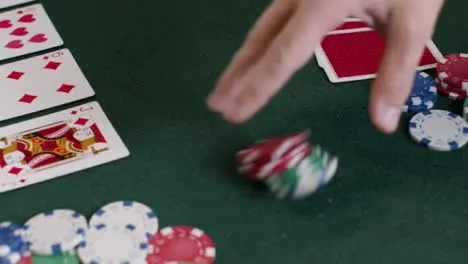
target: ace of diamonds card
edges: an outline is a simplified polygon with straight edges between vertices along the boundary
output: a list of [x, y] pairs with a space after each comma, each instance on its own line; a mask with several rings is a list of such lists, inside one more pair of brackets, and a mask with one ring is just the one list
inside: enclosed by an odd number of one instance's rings
[[0, 128], [0, 192], [12, 190], [48, 180], [105, 163], [128, 156], [129, 152], [98, 103], [94, 102], [24, 122]]
[[63, 45], [63, 41], [51, 21], [42, 5], [37, 4], [1, 13], [0, 14], [0, 60], [3, 60], [36, 52]]
[[0, 66], [0, 121], [43, 110], [89, 97], [93, 96], [95, 93], [69, 50], [64, 49], [58, 51], [16, 62]]

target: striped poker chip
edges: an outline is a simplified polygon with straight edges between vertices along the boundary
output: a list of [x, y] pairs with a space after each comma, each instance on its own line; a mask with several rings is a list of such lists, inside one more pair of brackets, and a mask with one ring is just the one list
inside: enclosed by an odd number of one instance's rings
[[148, 239], [154, 235], [158, 231], [159, 225], [159, 221], [155, 212], [148, 206], [135, 201], [116, 201], [102, 207], [92, 215], [89, 222], [90, 226], [95, 226], [103, 224], [111, 226], [124, 227], [131, 226], [138, 231], [146, 235]]
[[104, 224], [90, 227], [85, 240], [78, 247], [78, 256], [82, 264], [109, 264], [113, 263], [117, 264], [126, 263], [145, 263], [145, 259], [149, 250], [147, 241], [148, 240], [144, 233], [138, 231], [131, 226], [124, 227], [112, 226], [108, 226]]
[[254, 144], [248, 148], [240, 151], [236, 153], [235, 158], [239, 165], [254, 164], [258, 165], [267, 163], [267, 162], [281, 158], [287, 152], [308, 140], [310, 134], [308, 130], [300, 133], [291, 134], [276, 138], [258, 141]]
[[415, 77], [414, 83], [410, 94], [405, 104], [401, 108], [401, 112], [419, 112], [430, 109], [434, 106], [437, 101], [437, 92], [436, 83], [432, 77], [425, 72], [417, 71]]
[[199, 264], [210, 264], [214, 263], [216, 255], [215, 245], [212, 239], [203, 231], [197, 228], [186, 226], [175, 226], [171, 227], [166, 227], [162, 229], [154, 236], [149, 240], [150, 248], [150, 252], [147, 257], [148, 264], [158, 264], [191, 262]]
[[439, 79], [448, 84], [465, 89], [468, 89], [468, 54], [460, 53], [458, 54], [451, 54], [447, 55], [442, 58], [438, 59], [436, 68]]
[[280, 174], [289, 169], [297, 165], [298, 163], [309, 155], [311, 151], [311, 147], [309, 143], [304, 143], [292, 149], [279, 159], [271, 161], [263, 165], [249, 164], [238, 167], [238, 171], [239, 173], [248, 175], [250, 179], [259, 180], [264, 179], [268, 177], [274, 177], [274, 175]]
[[461, 148], [468, 143], [468, 124], [462, 117], [450, 112], [442, 110], [429, 110], [417, 114], [411, 118], [409, 125], [409, 132], [413, 140], [414, 140], [419, 144], [426, 146], [430, 149], [440, 151], [449, 151]]
[[33, 260], [32, 256], [24, 256], [20, 261], [15, 264], [33, 264]]
[[314, 193], [328, 183], [335, 176], [338, 166], [338, 158], [324, 151], [322, 151], [320, 147], [316, 147], [314, 152], [308, 157], [300, 162], [297, 166], [278, 176], [267, 179], [266, 183], [270, 191], [274, 193], [278, 199], [290, 198], [300, 199]]
[[18, 224], [10, 222], [2, 222], [0, 225], [0, 263], [5, 264], [14, 264], [18, 262], [26, 255], [27, 251], [28, 245], [24, 238], [25, 232], [24, 227]]
[[468, 93], [463, 90], [459, 89], [451, 88], [446, 86], [445, 89], [441, 84], [437, 84], [436, 86], [439, 94], [446, 96], [451, 100], [463, 100], [467, 98], [468, 94]]
[[84, 241], [88, 227], [86, 218], [81, 214], [73, 210], [65, 209], [56, 209], [39, 214], [29, 219], [25, 225], [25, 238], [29, 245], [29, 249], [36, 254], [55, 254], [69, 251], [74, 249], [79, 244]]

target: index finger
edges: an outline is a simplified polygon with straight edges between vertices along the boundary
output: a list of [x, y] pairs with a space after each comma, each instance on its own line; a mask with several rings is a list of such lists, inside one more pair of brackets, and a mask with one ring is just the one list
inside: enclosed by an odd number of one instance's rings
[[292, 75], [308, 61], [312, 56], [315, 48], [320, 42], [324, 34], [338, 25], [348, 14], [348, 6], [350, 3], [343, 5], [342, 1], [317, 0], [312, 1], [301, 1], [301, 5], [297, 9], [295, 13], [282, 31], [276, 38], [255, 66], [250, 69], [242, 79], [238, 80], [236, 85], [243, 88], [234, 99], [234, 106], [230, 108], [230, 112], [224, 113], [225, 118], [234, 123], [238, 123], [243, 122], [253, 115], [268, 102], [273, 95], [290, 79]]

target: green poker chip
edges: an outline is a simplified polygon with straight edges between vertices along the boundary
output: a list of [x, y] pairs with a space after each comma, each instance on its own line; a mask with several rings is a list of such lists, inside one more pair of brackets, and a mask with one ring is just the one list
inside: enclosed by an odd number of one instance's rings
[[64, 254], [44, 255], [34, 255], [32, 256], [33, 262], [35, 264], [80, 264], [79, 260], [76, 255], [67, 253], [62, 253]]

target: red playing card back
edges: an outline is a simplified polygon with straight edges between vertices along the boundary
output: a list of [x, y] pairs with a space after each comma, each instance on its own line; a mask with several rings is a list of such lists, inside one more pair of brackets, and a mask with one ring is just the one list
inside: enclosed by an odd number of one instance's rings
[[[373, 30], [365, 31], [351, 33], [335, 34], [327, 35], [322, 42], [322, 47], [331, 65], [334, 69], [338, 78], [358, 76], [365, 75], [376, 74], [384, 53], [385, 47], [385, 40], [379, 33]], [[429, 50], [426, 48], [420, 60], [419, 66], [428, 65], [436, 63], [436, 60]]]
[[370, 27], [365, 22], [359, 21], [348, 21], [346, 22], [345, 22], [341, 25], [334, 29], [334, 31], [341, 30], [352, 29], [363, 28]]

